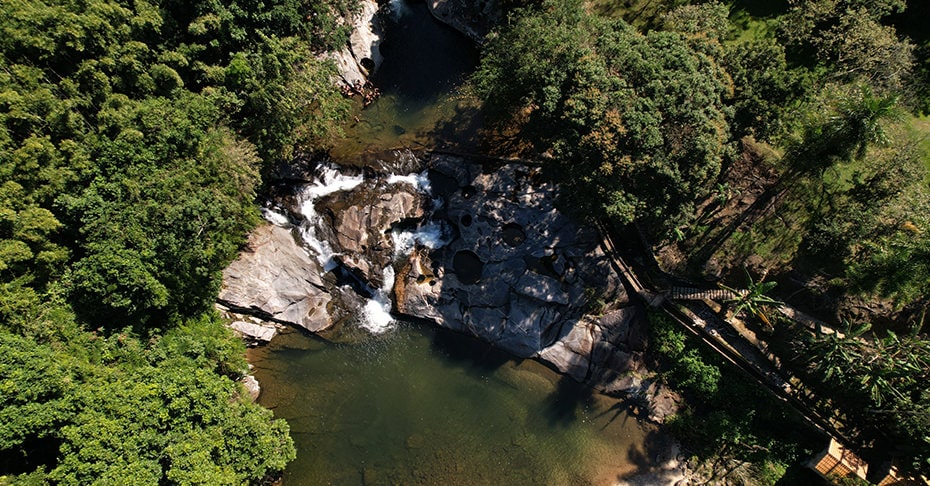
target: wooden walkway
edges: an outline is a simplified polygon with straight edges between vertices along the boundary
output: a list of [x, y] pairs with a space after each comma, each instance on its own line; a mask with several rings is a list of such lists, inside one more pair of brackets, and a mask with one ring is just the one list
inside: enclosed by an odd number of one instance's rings
[[737, 300], [749, 292], [741, 289], [739, 294], [729, 290], [719, 288], [717, 289], [705, 289], [682, 287], [671, 287], [667, 293], [667, 297], [672, 300], [710, 300], [718, 302]]
[[817, 411], [810, 403], [810, 391], [801, 385], [801, 390], [791, 384], [795, 377], [782, 377], [779, 368], [756, 347], [750, 343], [740, 344], [743, 340], [735, 331], [731, 333], [732, 325], [718, 318], [709, 322], [696, 315], [687, 307], [673, 300], [701, 300], [706, 299], [726, 301], [737, 297], [734, 293], [723, 289], [702, 289], [683, 287], [674, 287], [666, 292], [658, 292], [644, 285], [630, 266], [618, 253], [606, 225], [600, 225], [604, 249], [610, 258], [614, 267], [626, 283], [629, 290], [641, 297], [648, 305], [661, 311], [707, 345], [726, 361], [749, 376], [775, 397], [789, 403], [809, 425], [826, 436], [838, 437], [848, 443], [848, 439], [831, 419]]

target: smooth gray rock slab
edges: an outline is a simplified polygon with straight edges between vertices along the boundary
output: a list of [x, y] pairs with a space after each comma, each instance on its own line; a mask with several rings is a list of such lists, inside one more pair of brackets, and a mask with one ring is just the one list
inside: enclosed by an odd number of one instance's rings
[[270, 342], [277, 333], [277, 329], [272, 325], [264, 325], [242, 321], [234, 321], [228, 326], [232, 329], [236, 331], [245, 337], [256, 341], [265, 342]]
[[539, 300], [543, 302], [565, 305], [569, 304], [569, 297], [567, 293], [561, 290], [562, 284], [553, 278], [531, 272], [526, 272], [519, 280], [514, 287], [514, 291], [519, 294]]
[[591, 365], [592, 348], [595, 342], [597, 328], [590, 321], [582, 320], [575, 324], [565, 337], [539, 352], [539, 358], [551, 364], [560, 371], [579, 381], [585, 380]]
[[223, 284], [219, 296], [220, 301], [230, 307], [254, 312], [271, 319], [294, 324], [314, 332], [328, 328], [334, 323], [327, 308], [332, 296], [322, 289], [321, 268], [294, 239], [289, 229], [271, 225], [256, 228], [250, 236], [247, 248], [223, 273]]

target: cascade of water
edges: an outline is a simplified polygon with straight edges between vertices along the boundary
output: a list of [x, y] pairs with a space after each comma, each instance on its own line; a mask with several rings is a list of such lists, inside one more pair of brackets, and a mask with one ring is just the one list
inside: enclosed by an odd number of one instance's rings
[[[318, 199], [334, 193], [353, 190], [365, 181], [363, 175], [351, 176], [342, 174], [335, 167], [322, 165], [318, 170], [317, 179], [301, 188], [298, 197], [298, 211], [303, 219], [298, 229], [305, 246], [323, 267], [324, 272], [329, 272], [337, 267], [336, 254], [329, 243], [317, 236], [319, 217], [315, 205]], [[392, 306], [390, 295], [393, 289], [395, 274], [392, 262], [383, 269], [383, 286], [379, 289], [374, 289], [371, 296], [360, 310], [359, 324], [373, 334], [380, 334], [392, 329], [394, 321], [390, 313]], [[450, 241], [451, 229], [446, 223], [439, 221], [430, 221], [413, 230], [394, 229], [391, 234], [395, 249], [393, 256], [394, 262], [410, 254], [417, 245], [433, 249], [443, 246]], [[403, 175], [391, 175], [385, 180], [388, 185], [404, 183], [409, 184], [420, 193], [431, 196], [431, 188], [427, 171]], [[262, 214], [267, 220], [276, 225], [285, 226], [292, 224], [289, 217], [276, 208], [262, 208]]]
[[292, 224], [288, 216], [282, 212], [281, 208], [274, 207], [272, 208], [266, 207], [261, 209], [262, 217], [269, 222], [277, 226], [283, 227], [287, 227]]
[[390, 175], [387, 181], [388, 184], [407, 183], [411, 185], [419, 192], [426, 194], [431, 194], [431, 188], [427, 173], [425, 170], [424, 172], [405, 175], [402, 176], [394, 174]]
[[394, 229], [391, 235], [394, 245], [394, 261], [410, 254], [417, 244], [432, 249], [440, 248], [450, 242], [450, 230], [447, 224], [443, 222], [431, 221], [413, 231], [407, 230]]
[[[394, 229], [391, 234], [394, 245], [394, 252], [393, 256], [395, 261], [410, 254], [417, 244], [432, 249], [439, 248], [449, 243], [451, 230], [446, 223], [432, 220], [412, 231], [404, 229]], [[419, 192], [428, 196], [433, 195], [427, 170], [422, 172], [403, 176], [397, 175], [391, 175], [388, 179], [388, 184], [405, 183], [411, 184]], [[434, 208], [441, 206], [441, 201], [433, 199]]]
[[360, 322], [361, 326], [374, 334], [380, 334], [391, 329], [394, 322], [394, 320], [390, 313], [392, 306], [390, 296], [395, 280], [395, 273], [392, 265], [387, 265], [383, 271], [383, 283], [382, 288], [376, 290], [371, 299], [368, 300], [362, 310], [362, 318]]
[[325, 271], [330, 271], [337, 265], [334, 259], [335, 254], [328, 242], [319, 239], [316, 234], [316, 225], [319, 218], [315, 208], [315, 201], [324, 196], [334, 193], [353, 189], [362, 183], [364, 179], [363, 175], [353, 176], [347, 176], [340, 173], [334, 167], [322, 166], [320, 172], [319, 179], [303, 187], [298, 197], [300, 201], [299, 211], [304, 219], [299, 229], [302, 238], [306, 245], [310, 248]]

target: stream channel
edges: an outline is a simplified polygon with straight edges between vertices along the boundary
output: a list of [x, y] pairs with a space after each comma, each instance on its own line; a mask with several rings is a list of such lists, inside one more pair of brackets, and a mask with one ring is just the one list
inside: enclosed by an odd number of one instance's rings
[[[598, 394], [532, 360], [519, 360], [474, 339], [421, 323], [394, 321], [381, 332], [345, 329], [339, 338], [327, 340], [294, 330], [281, 334], [268, 345], [250, 350], [249, 358], [263, 390], [258, 402], [289, 422], [298, 455], [285, 472], [284, 484], [429, 484], [433, 485], [610, 484], [653, 468], [666, 444], [665, 436], [629, 415], [623, 402]], [[393, 0], [394, 16], [387, 23], [384, 64], [374, 80], [384, 95], [360, 113], [331, 157], [342, 165], [370, 165], [391, 148], [429, 145], [432, 128], [456, 111], [455, 88], [475, 66], [478, 52], [467, 39], [432, 18], [424, 4]]]

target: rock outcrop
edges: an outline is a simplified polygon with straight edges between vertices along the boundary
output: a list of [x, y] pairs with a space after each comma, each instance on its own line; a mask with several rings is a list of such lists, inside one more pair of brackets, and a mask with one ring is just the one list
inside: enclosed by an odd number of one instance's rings
[[323, 330], [334, 324], [329, 309], [331, 296], [325, 289], [321, 276], [321, 268], [294, 239], [290, 230], [279, 226], [266, 225], [256, 229], [250, 236], [246, 251], [224, 271], [222, 288], [219, 295], [219, 301], [231, 309], [254, 313], [271, 320], [294, 324], [314, 332]]
[[[225, 272], [220, 301], [235, 310], [245, 310], [277, 322], [289, 322], [317, 333], [349, 316], [359, 320], [374, 301], [386, 306], [389, 293], [394, 303], [393, 311], [476, 336], [519, 357], [537, 357], [568, 375], [609, 392], [645, 391], [643, 356], [648, 339], [642, 309], [630, 302], [595, 229], [579, 224], [554, 206], [558, 188], [542, 179], [539, 168], [513, 163], [489, 167], [463, 158], [433, 154], [425, 164], [429, 168], [419, 176], [395, 177], [366, 170], [363, 175], [344, 175], [323, 164], [315, 170], [318, 178], [277, 201], [285, 206], [273, 219], [283, 226], [264, 226], [252, 233], [247, 250]], [[259, 335], [263, 330], [242, 322], [239, 331]], [[295, 235], [309, 239], [301, 244], [295, 241]], [[429, 195], [419, 192], [429, 186]]]
[[379, 16], [379, 6], [375, 0], [362, 0], [360, 4], [361, 10], [350, 20], [353, 27], [348, 46], [339, 51], [326, 55], [335, 62], [343, 82], [350, 86], [364, 84], [368, 77], [379, 68], [383, 60], [380, 50], [380, 46], [382, 38], [382, 28]]
[[577, 225], [553, 206], [556, 197], [555, 186], [539, 181], [538, 169], [510, 163], [485, 174], [481, 166], [455, 157], [434, 156], [431, 161], [430, 176], [435, 194], [445, 200], [444, 209], [432, 217], [443, 217], [456, 227], [458, 236], [440, 250], [416, 250], [398, 273], [395, 286], [397, 312], [430, 319], [445, 327], [473, 334], [521, 357], [535, 356], [558, 341], [571, 336], [576, 323], [595, 303], [595, 296], [605, 302], [626, 302], [626, 296], [606, 256], [599, 247], [599, 236], [595, 230]]
[[428, 8], [434, 17], [468, 36], [477, 43], [482, 43], [494, 25], [500, 22], [503, 16], [503, 12], [500, 0], [427, 0]]
[[247, 374], [240, 380], [244, 387], [247, 392], [253, 401], [257, 400], [261, 392], [260, 384], [256, 378], [252, 374]]
[[422, 197], [410, 183], [402, 182], [380, 187], [368, 183], [350, 192], [338, 192], [321, 199], [318, 204], [323, 211], [323, 216], [318, 223], [318, 233], [339, 255], [339, 259], [343, 266], [357, 274], [362, 279], [377, 289], [383, 285], [383, 270], [393, 262], [395, 246], [392, 236], [392, 228], [401, 222], [422, 219], [424, 214]]
[[228, 326], [245, 339], [261, 343], [266, 343], [271, 341], [277, 333], [277, 330], [273, 324], [263, 324], [237, 320], [230, 323]]

